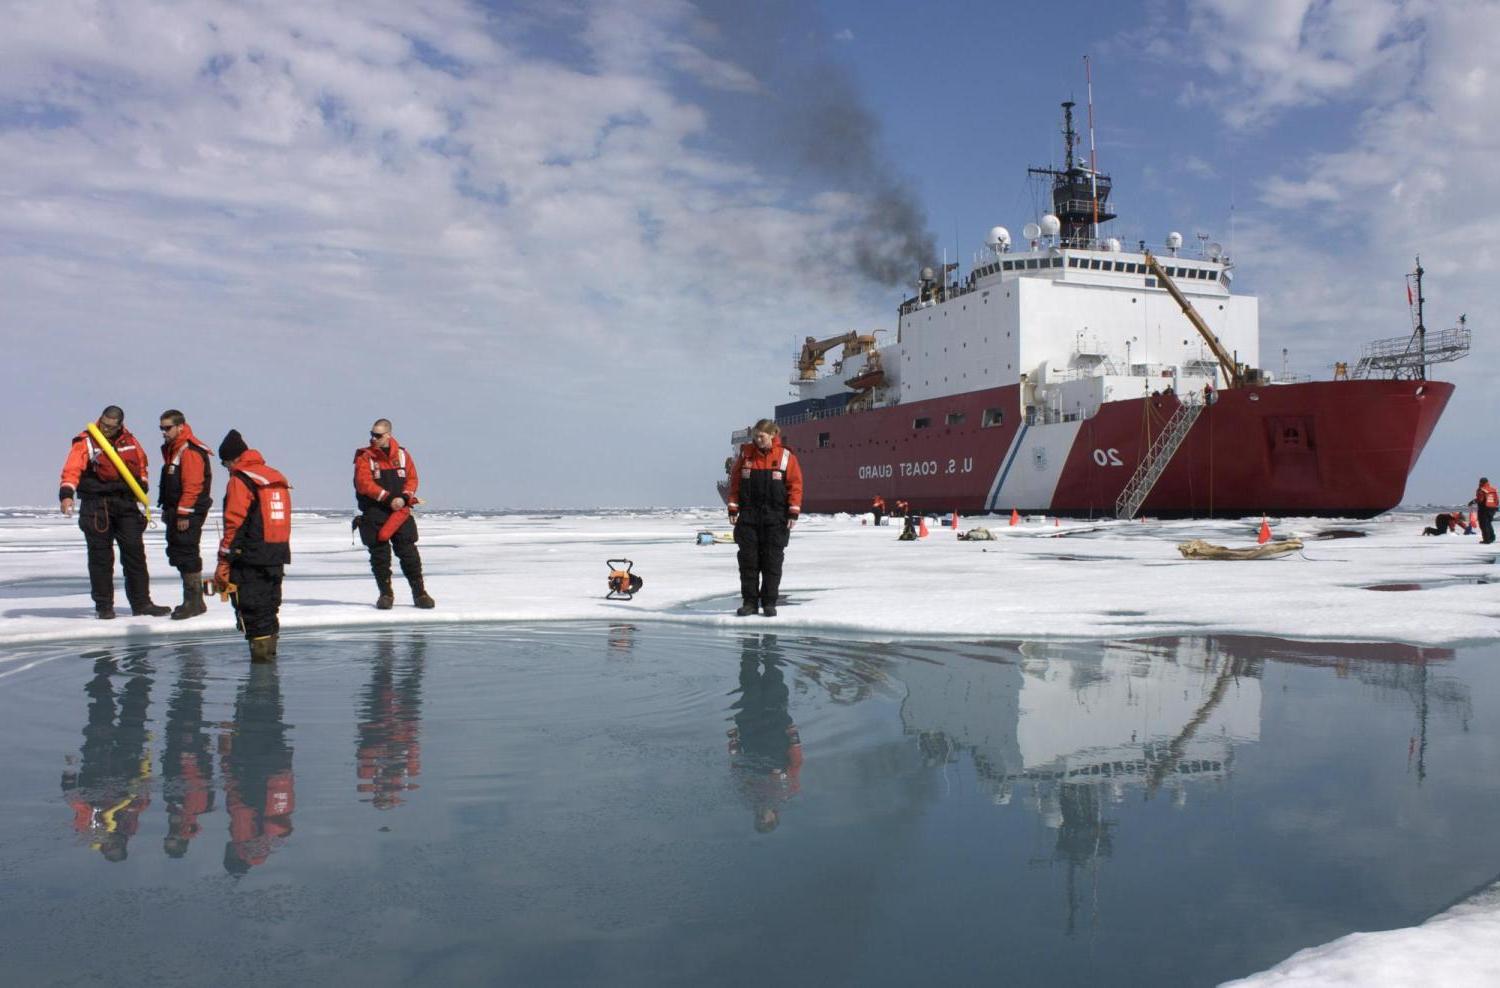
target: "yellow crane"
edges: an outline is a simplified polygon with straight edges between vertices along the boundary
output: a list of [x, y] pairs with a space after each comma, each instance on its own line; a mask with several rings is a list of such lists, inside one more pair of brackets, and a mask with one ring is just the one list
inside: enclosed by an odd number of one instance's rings
[[875, 345], [875, 335], [850, 332], [820, 340], [810, 336], [806, 338], [797, 361], [798, 375], [799, 381], [811, 381], [816, 379], [817, 368], [822, 365], [824, 356], [829, 350], [842, 345], [844, 349], [843, 357], [847, 358], [873, 349]]
[[1226, 387], [1241, 387], [1245, 382], [1246, 368], [1234, 360], [1192, 305], [1178, 288], [1157, 259], [1148, 250], [1144, 256], [1145, 264], [1179, 305], [1184, 314], [1197, 330], [1212, 351], [1224, 373]]

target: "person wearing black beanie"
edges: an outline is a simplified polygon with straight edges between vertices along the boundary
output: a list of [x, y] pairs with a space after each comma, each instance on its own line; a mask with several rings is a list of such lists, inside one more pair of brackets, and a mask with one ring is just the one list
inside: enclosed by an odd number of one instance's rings
[[230, 429], [219, 446], [220, 460], [230, 473], [224, 501], [223, 530], [213, 584], [221, 596], [227, 595], [234, 604], [238, 623], [249, 643], [252, 662], [266, 662], [275, 660], [279, 630], [279, 610], [284, 566], [290, 562], [291, 507], [289, 483], [281, 473], [268, 465], [258, 450], [250, 449], [238, 431]]

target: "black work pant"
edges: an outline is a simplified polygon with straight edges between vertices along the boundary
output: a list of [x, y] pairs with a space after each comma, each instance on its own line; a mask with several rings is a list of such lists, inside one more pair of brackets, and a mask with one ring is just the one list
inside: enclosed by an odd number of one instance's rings
[[166, 530], [166, 553], [169, 564], [183, 574], [199, 574], [204, 571], [200, 548], [201, 534], [206, 518], [206, 512], [196, 512], [186, 517], [189, 523], [186, 531], [178, 531], [177, 522], [184, 517], [163, 508], [163, 524]]
[[1480, 506], [1477, 510], [1479, 525], [1484, 545], [1495, 542], [1495, 535], [1493, 527], [1493, 520], [1497, 509]]
[[114, 546], [118, 544], [125, 582], [126, 596], [133, 610], [139, 611], [150, 604], [149, 577], [143, 539], [146, 521], [133, 501], [120, 498], [92, 498], [81, 501], [79, 524], [86, 539], [91, 596], [97, 608], [113, 607], [114, 597], [113, 575], [115, 558]]
[[279, 609], [282, 599], [283, 565], [263, 566], [234, 562], [230, 566], [230, 581], [236, 585], [236, 593], [231, 596], [241, 628], [247, 640], [279, 633]]
[[743, 602], [774, 606], [777, 602], [783, 567], [784, 552], [789, 540], [790, 531], [785, 521], [762, 524], [753, 524], [740, 521], [734, 530]]
[[360, 539], [369, 551], [371, 568], [381, 594], [391, 593], [391, 557], [393, 551], [415, 597], [425, 592], [420, 555], [416, 545], [419, 536], [415, 518], [410, 516], [386, 543], [379, 540], [379, 532], [392, 513], [382, 509], [369, 509], [359, 518]]

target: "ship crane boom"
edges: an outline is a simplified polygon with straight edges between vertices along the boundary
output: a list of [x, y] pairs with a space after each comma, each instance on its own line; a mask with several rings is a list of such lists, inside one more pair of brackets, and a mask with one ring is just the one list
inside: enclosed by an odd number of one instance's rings
[[810, 336], [806, 338], [797, 360], [798, 380], [803, 382], [814, 381], [817, 376], [817, 368], [822, 365], [824, 355], [833, 348], [843, 345], [845, 358], [873, 349], [875, 345], [875, 338], [873, 334], [860, 334], [854, 331], [819, 340]]
[[1146, 265], [1181, 308], [1183, 313], [1206, 342], [1223, 370], [1227, 387], [1240, 387], [1244, 382], [1244, 370], [1225, 349], [1216, 336], [1151, 252], [1146, 250], [1144, 257]]

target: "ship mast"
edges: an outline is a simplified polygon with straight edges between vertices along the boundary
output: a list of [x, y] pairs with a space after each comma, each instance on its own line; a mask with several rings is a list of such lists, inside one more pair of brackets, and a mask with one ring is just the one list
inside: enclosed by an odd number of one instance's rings
[[1060, 221], [1061, 244], [1066, 247], [1085, 248], [1095, 246], [1099, 225], [1115, 218], [1115, 214], [1108, 211], [1108, 199], [1111, 189], [1111, 179], [1090, 165], [1086, 167], [1075, 160], [1074, 149], [1081, 141], [1073, 123], [1074, 101], [1066, 101], [1062, 104], [1064, 120], [1063, 131], [1065, 156], [1063, 169], [1044, 167], [1028, 167], [1028, 174], [1051, 177], [1053, 211]]
[[1416, 287], [1416, 330], [1420, 359], [1418, 378], [1425, 381], [1427, 369], [1426, 332], [1424, 320], [1424, 307], [1425, 299], [1422, 293], [1422, 281], [1424, 270], [1420, 263], [1420, 256], [1417, 256], [1414, 275]]

